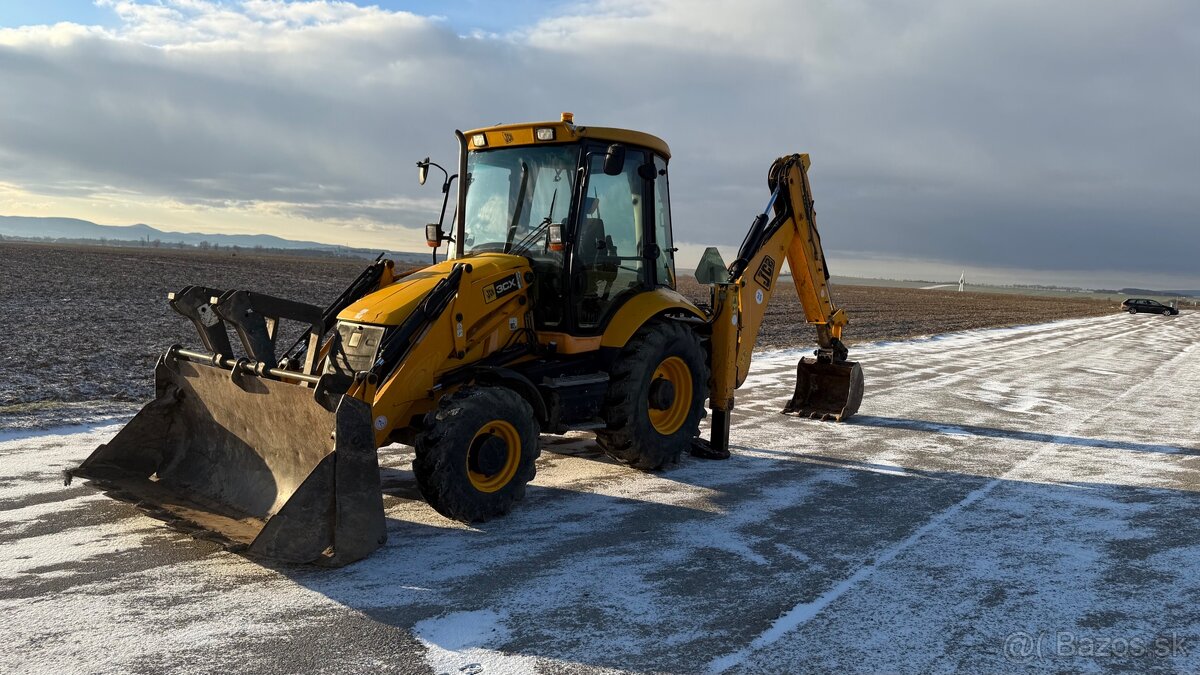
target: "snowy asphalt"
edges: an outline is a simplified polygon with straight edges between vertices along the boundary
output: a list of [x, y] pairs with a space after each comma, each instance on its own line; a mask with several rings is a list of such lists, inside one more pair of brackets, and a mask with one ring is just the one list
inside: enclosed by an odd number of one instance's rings
[[796, 352], [761, 353], [739, 398], [729, 462], [688, 459], [663, 473], [645, 474], [606, 461], [588, 436], [548, 437], [537, 477], [516, 513], [474, 529], [444, 520], [421, 501], [411, 481], [410, 452], [399, 446], [382, 451], [390, 543], [369, 559], [344, 569], [268, 567], [189, 538], [80, 485], [63, 488], [58, 475], [116, 432], [121, 420], [103, 420], [70, 429], [0, 433], [0, 672], [217, 672], [590, 673], [614, 670], [682, 672], [1197, 671], [1200, 660], [1200, 313], [1173, 317], [1117, 315], [858, 347], [868, 387], [859, 416], [847, 424], [818, 423], [777, 414], [793, 388]]

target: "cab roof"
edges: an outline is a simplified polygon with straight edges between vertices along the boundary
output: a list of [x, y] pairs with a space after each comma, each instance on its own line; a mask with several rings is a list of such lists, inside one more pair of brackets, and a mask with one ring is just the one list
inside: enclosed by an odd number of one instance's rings
[[[643, 132], [616, 128], [575, 125], [572, 113], [563, 113], [560, 121], [503, 124], [465, 131], [469, 150], [514, 146], [577, 142], [586, 139], [647, 147], [669, 160], [671, 152], [666, 142], [655, 136]], [[536, 129], [553, 129], [553, 140], [537, 140]], [[476, 137], [481, 134], [486, 138], [486, 145], [476, 145]]]

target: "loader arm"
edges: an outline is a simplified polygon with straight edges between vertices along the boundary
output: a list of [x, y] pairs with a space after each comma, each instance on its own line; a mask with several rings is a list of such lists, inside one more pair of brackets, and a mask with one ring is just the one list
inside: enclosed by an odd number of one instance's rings
[[823, 419], [842, 420], [855, 412], [862, 394], [861, 368], [847, 361], [848, 351], [840, 339], [849, 317], [833, 302], [825, 257], [816, 225], [811, 190], [806, 171], [811, 161], [806, 153], [777, 158], [769, 171], [768, 185], [772, 193], [766, 209], [755, 218], [739, 250], [737, 259], [728, 266], [728, 281], [713, 284], [711, 409], [713, 413], [712, 446], [719, 452], [727, 451], [729, 415], [734, 406], [734, 392], [747, 378], [758, 333], [773, 294], [777, 288], [784, 258], [787, 262], [807, 323], [816, 327], [818, 348], [814, 360], [803, 359], [799, 365], [797, 393], [785, 411]]

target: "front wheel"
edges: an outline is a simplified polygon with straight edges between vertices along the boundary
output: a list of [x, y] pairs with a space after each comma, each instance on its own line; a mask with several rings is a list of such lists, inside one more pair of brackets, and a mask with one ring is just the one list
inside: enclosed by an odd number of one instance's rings
[[1167, 310], [1163, 310], [1162, 315], [1167, 316], [1171, 314], [1171, 312], [1168, 308]]
[[437, 409], [425, 416], [425, 429], [416, 437], [413, 467], [419, 490], [432, 507], [446, 517], [464, 522], [482, 522], [507, 513], [524, 497], [526, 484], [534, 478], [536, 471], [535, 463], [540, 453], [539, 440], [540, 429], [531, 405], [514, 391], [503, 387], [466, 386], [440, 400]]
[[1136, 314], [1137, 312], [1136, 308], [1132, 308], [1132, 307], [1128, 309], [1128, 312], [1131, 314]]
[[599, 445], [610, 457], [644, 470], [657, 469], [669, 462], [675, 462], [698, 434], [698, 424], [704, 413], [704, 403], [708, 396], [709, 369], [705, 352], [696, 333], [685, 324], [668, 320], [652, 322], [641, 328], [624, 347], [612, 372], [602, 414], [606, 427], [596, 433]]

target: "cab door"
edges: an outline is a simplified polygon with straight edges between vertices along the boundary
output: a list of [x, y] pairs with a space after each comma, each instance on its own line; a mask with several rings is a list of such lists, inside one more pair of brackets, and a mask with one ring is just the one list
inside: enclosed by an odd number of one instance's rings
[[645, 256], [653, 239], [652, 227], [653, 211], [649, 204], [653, 182], [643, 177], [647, 170], [641, 168], [650, 159], [647, 152], [639, 148], [626, 147], [623, 167], [617, 175], [605, 175], [603, 167], [607, 145], [590, 145], [587, 155], [587, 179], [582, 188], [576, 220], [570, 279], [575, 315], [575, 328], [580, 335], [593, 335], [602, 332], [615, 310], [628, 299], [651, 288], [654, 275], [653, 260], [648, 264]]
[[655, 153], [652, 166], [653, 180], [652, 216], [653, 220], [653, 246], [646, 252], [648, 258], [653, 260], [655, 285], [676, 289], [675, 264], [674, 256], [676, 249], [673, 244], [668, 184], [667, 161]]

